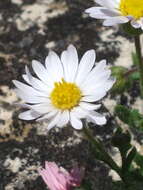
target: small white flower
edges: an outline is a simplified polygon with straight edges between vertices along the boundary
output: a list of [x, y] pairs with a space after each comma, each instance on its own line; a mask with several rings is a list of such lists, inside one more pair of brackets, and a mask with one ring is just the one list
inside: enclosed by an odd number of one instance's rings
[[90, 8], [85, 11], [87, 13], [92, 17], [98, 19], [105, 19], [105, 21], [103, 23], [104, 26], [113, 26], [113, 25], [126, 23], [130, 21], [131, 21], [131, 25], [135, 28], [141, 28], [143, 31], [143, 0], [96, 0], [96, 3], [100, 5], [102, 7], [94, 7]]
[[32, 63], [32, 67], [34, 71], [38, 78], [33, 77], [26, 66], [26, 74], [22, 75], [27, 84], [14, 80], [13, 82], [17, 88], [16, 87], [16, 92], [18, 96], [26, 102], [26, 104], [22, 104], [21, 106], [29, 110], [20, 114], [18, 118], [25, 120], [31, 120], [36, 119], [37, 121], [44, 120], [48, 120], [48, 130], [55, 126], [62, 127], [69, 123], [76, 129], [82, 129], [82, 123], [81, 119], [85, 118], [89, 121], [96, 123], [94, 124], [102, 125], [106, 123], [105, 117], [95, 111], [101, 106], [93, 103], [104, 97], [109, 89], [111, 88], [115, 81], [111, 76], [111, 71], [107, 68], [105, 59], [101, 61], [95, 65], [95, 60], [96, 56], [94, 50], [90, 50], [85, 53], [79, 63], [77, 49], [72, 45], [70, 45], [67, 50], [63, 52], [60, 59], [56, 53], [52, 51], [49, 54], [46, 58], [44, 65], [39, 62], [34, 60]]

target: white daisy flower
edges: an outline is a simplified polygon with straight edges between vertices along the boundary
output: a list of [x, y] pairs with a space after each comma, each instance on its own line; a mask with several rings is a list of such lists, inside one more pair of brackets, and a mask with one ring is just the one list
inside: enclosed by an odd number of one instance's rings
[[131, 25], [135, 28], [141, 28], [143, 31], [143, 0], [96, 0], [96, 3], [100, 5], [102, 7], [94, 7], [90, 8], [85, 11], [87, 13], [92, 17], [98, 19], [105, 19], [105, 21], [103, 23], [104, 26], [113, 26], [113, 25], [126, 23], [130, 21], [131, 21]]
[[62, 127], [69, 123], [76, 129], [82, 129], [83, 125], [81, 119], [85, 118], [89, 121], [99, 125], [102, 125], [106, 123], [106, 117], [96, 112], [100, 105], [94, 103], [104, 97], [109, 89], [111, 88], [115, 81], [111, 76], [111, 71], [107, 67], [105, 59], [101, 61], [95, 65], [95, 60], [96, 56], [94, 50], [90, 50], [85, 53], [79, 63], [78, 55], [76, 48], [71, 44], [67, 49], [67, 50], [63, 52], [60, 59], [56, 53], [52, 51], [49, 54], [46, 58], [44, 65], [39, 62], [34, 60], [32, 63], [33, 70], [37, 76], [37, 78], [31, 75], [28, 68], [26, 66], [26, 74], [22, 75], [27, 84], [14, 80], [13, 82], [17, 88], [15, 89], [18, 96], [26, 102], [26, 104], [22, 104], [21, 106], [29, 110], [20, 114], [18, 118], [25, 120], [31, 120], [35, 119], [38, 121], [44, 120], [48, 120], [48, 130], [55, 126]]

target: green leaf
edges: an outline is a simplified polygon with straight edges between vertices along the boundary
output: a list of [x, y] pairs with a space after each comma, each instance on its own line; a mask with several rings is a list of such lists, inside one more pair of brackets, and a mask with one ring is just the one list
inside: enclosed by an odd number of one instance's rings
[[123, 173], [124, 172], [128, 172], [128, 170], [129, 170], [133, 160], [134, 160], [134, 159], [136, 155], [137, 151], [135, 147], [133, 147], [128, 154], [122, 166]]
[[143, 182], [136, 180], [134, 179], [136, 178], [130, 178], [132, 179], [128, 179], [130, 184], [131, 185], [127, 187], [120, 181], [113, 182], [113, 184], [112, 188], [109, 189], [114, 190], [143, 190]]
[[132, 73], [129, 77], [130, 80], [139, 80], [140, 79], [140, 75], [139, 72], [136, 72]]
[[112, 68], [111, 66], [112, 76], [114, 76], [116, 78], [116, 82], [113, 86], [111, 90], [111, 92], [114, 96], [114, 94], [118, 94], [124, 92], [125, 88], [126, 89], [128, 81], [124, 76], [124, 75], [127, 71], [128, 70], [124, 67], [120, 66], [113, 66]]
[[[137, 165], [138, 166], [137, 171], [142, 177], [143, 179], [143, 155], [140, 155], [138, 152], [135, 157], [134, 161]], [[142, 181], [143, 181], [143, 180], [142, 179]]]
[[143, 171], [143, 155], [137, 154], [136, 153], [135, 162]]
[[132, 162], [130, 159], [131, 159], [131, 157], [130, 153], [132, 153], [132, 146], [130, 142], [131, 142], [131, 136], [129, 132], [128, 131], [124, 132], [123, 132], [121, 128], [120, 128], [118, 129], [117, 130], [112, 138], [112, 139], [111, 143], [112, 141], [113, 146], [117, 147], [119, 149], [122, 160], [122, 171], [124, 175], [127, 174], [129, 169]]
[[127, 152], [131, 147], [130, 143], [131, 141], [131, 136], [128, 131], [124, 132], [123, 133], [121, 128], [118, 128], [114, 135], [113, 136], [111, 141], [113, 146], [117, 147], [118, 148], [122, 150], [120, 151]]
[[135, 109], [130, 109], [122, 105], [117, 105], [115, 108], [115, 113], [119, 118], [122, 121], [127, 124], [131, 127], [136, 128], [139, 130], [143, 131], [143, 115], [139, 113], [139, 111]]
[[130, 114], [131, 114], [129, 109], [126, 107], [122, 105], [118, 105], [114, 108], [116, 109], [114, 110], [116, 115], [118, 116], [120, 120], [127, 124], [131, 123], [130, 122]]

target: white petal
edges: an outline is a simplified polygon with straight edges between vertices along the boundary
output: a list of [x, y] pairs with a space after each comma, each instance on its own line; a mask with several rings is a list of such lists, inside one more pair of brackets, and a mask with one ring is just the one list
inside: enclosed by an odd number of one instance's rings
[[45, 95], [48, 95], [51, 90], [50, 86], [47, 85], [40, 80], [32, 76], [27, 66], [26, 68], [25, 68], [26, 74], [27, 75], [23, 75], [24, 80], [33, 87], [39, 91], [41, 91], [47, 94]]
[[71, 113], [75, 114], [77, 118], [85, 118], [88, 114], [87, 115], [88, 110], [81, 109], [83, 108], [79, 106], [76, 107], [71, 110]]
[[143, 30], [143, 16], [140, 20], [141, 29]]
[[106, 120], [105, 116], [102, 115], [96, 112], [91, 112], [91, 114], [89, 114], [87, 118], [92, 122], [97, 124], [98, 125], [102, 125], [106, 124], [107, 120]]
[[102, 106], [100, 104], [96, 105], [98, 104], [93, 104], [85, 102], [80, 102], [79, 106], [83, 108], [81, 109], [90, 110], [88, 111], [95, 110], [96, 110], [100, 108]]
[[96, 86], [91, 85], [91, 87], [87, 90], [84, 91], [85, 95], [91, 95], [91, 96], [95, 94], [97, 90], [98, 92], [100, 88], [101, 89], [103, 89], [101, 90], [107, 92], [109, 89], [110, 91], [110, 89], [114, 84], [116, 82], [115, 78], [111, 77], [107, 80], [108, 79], [104, 79], [102, 80], [96, 84], [94, 85]]
[[40, 80], [34, 77], [33, 76], [32, 81], [29, 81], [29, 77], [25, 74], [22, 75], [22, 76], [24, 80], [34, 88], [39, 91], [46, 93], [47, 97], [48, 96], [52, 89], [51, 87], [45, 84]]
[[105, 91], [101, 89], [97, 90], [99, 91], [95, 91], [94, 95], [89, 95], [85, 96], [80, 100], [82, 101], [89, 102], [93, 102], [97, 101], [101, 99], [106, 95], [106, 91]]
[[54, 52], [52, 51], [50, 52], [49, 53], [49, 54], [46, 58], [45, 63], [47, 71], [47, 75], [55, 82], [61, 81], [61, 80], [63, 77], [63, 67], [58, 55]]
[[119, 8], [119, 0], [96, 0], [96, 3], [104, 7], [111, 8], [109, 9]]
[[88, 79], [89, 78], [93, 76], [96, 76], [98, 74], [103, 72], [103, 70], [104, 72], [106, 68], [107, 70], [107, 64], [106, 60], [101, 60], [100, 62], [96, 63], [95, 67], [93, 68], [91, 72], [88, 73], [90, 74], [88, 74], [86, 79], [84, 81], [85, 83]]
[[84, 81], [88, 74], [90, 72], [94, 65], [96, 56], [95, 53], [95, 51], [94, 50], [90, 50], [86, 52], [83, 56], [80, 62], [77, 75], [76, 80], [75, 80], [78, 85], [79, 85]]
[[93, 7], [88, 9], [87, 8], [86, 13], [89, 13], [91, 17], [98, 19], [108, 19], [108, 18], [121, 15], [121, 13], [119, 11], [107, 9], [108, 8], [98, 7]]
[[57, 125], [58, 127], [62, 127], [66, 125], [69, 121], [69, 112], [70, 111], [66, 110], [62, 112], [61, 115], [60, 120], [59, 120]]
[[117, 80], [113, 77], [110, 77], [106, 83], [105, 88], [106, 91], [110, 90], [116, 81]]
[[29, 84], [32, 86], [32, 81], [31, 83], [32, 76], [27, 66], [25, 66], [25, 70], [26, 74], [21, 76], [23, 77], [23, 79]]
[[49, 103], [43, 103], [30, 106], [32, 107], [30, 108], [37, 112], [41, 114], [45, 114], [53, 110], [54, 109], [52, 105], [50, 105], [50, 100]]
[[73, 82], [75, 79], [76, 73], [77, 75], [78, 61], [78, 56], [76, 48], [72, 45], [70, 45], [67, 49], [67, 50], [62, 53], [61, 58], [64, 68], [64, 79], [69, 82]]
[[29, 86], [23, 83], [16, 80], [13, 80], [14, 85], [19, 89], [25, 93], [30, 95], [33, 96], [43, 96], [44, 98], [45, 94], [41, 92], [40, 92]]
[[85, 80], [82, 84], [80, 88], [82, 89], [84, 95], [91, 95], [90, 92], [90, 90], [94, 90], [92, 89], [96, 90], [94, 89], [99, 90], [96, 88], [101, 87], [103, 87], [99, 84], [102, 84], [102, 86], [104, 81], [104, 83], [110, 78], [111, 72], [110, 70], [106, 70], [101, 72], [94, 74], [96, 75], [91, 75], [86, 79], [88, 80]]
[[131, 24], [134, 28], [140, 28], [141, 26], [141, 24], [135, 20], [133, 20], [132, 19]]
[[18, 103], [14, 103], [14, 105], [19, 106], [22, 108], [26, 108], [31, 109], [30, 105], [26, 104]]
[[91, 71], [87, 77], [87, 80], [86, 78], [85, 83], [92, 78], [95, 79], [93, 78], [98, 78], [102, 75], [105, 75], [106, 73], [110, 73], [110, 71], [111, 70], [107, 69], [106, 60], [102, 60], [104, 61], [100, 62], [97, 64], [96, 65], [92, 71]]
[[[100, 71], [105, 69], [107, 66], [107, 61], [104, 59], [102, 59], [102, 60], [96, 63], [96, 67], [93, 69], [96, 69], [96, 71]], [[94, 72], [95, 72], [95, 71], [94, 70]]]
[[91, 85], [89, 88], [89, 90], [86, 89], [86, 88], [82, 91], [84, 96], [96, 96], [96, 94], [101, 94], [108, 91], [109, 89], [110, 91], [110, 89], [113, 85], [115, 83], [115, 79], [111, 80], [104, 80], [96, 84], [94, 85], [96, 86]]
[[35, 60], [33, 60], [32, 63], [32, 67], [37, 76], [47, 85], [55, 85], [53, 84], [54, 82], [51, 77], [49, 77], [48, 73], [45, 67], [39, 62]]
[[48, 128], [47, 129], [49, 130], [57, 125], [59, 121], [61, 116], [61, 112], [59, 111], [55, 116], [55, 117], [50, 120], [52, 121], [48, 124]]
[[83, 125], [80, 119], [77, 118], [75, 114], [71, 113], [70, 114], [70, 120], [72, 127], [78, 130], [82, 129]]
[[53, 110], [47, 114], [46, 114], [43, 116], [37, 119], [36, 121], [42, 121], [52, 119], [52, 117], [54, 117], [57, 113], [58, 115], [58, 110], [54, 109], [56, 110]]
[[[103, 60], [101, 61], [97, 64], [96, 65], [88, 75], [81, 85], [80, 84], [80, 88], [84, 95], [91, 95], [92, 90], [93, 91], [97, 91], [99, 89], [97, 88], [102, 88], [102, 90], [104, 86], [105, 87], [104, 90], [107, 89], [106, 86], [108, 82], [108, 80], [110, 80], [111, 79], [110, 74], [111, 76], [111, 72], [106, 65], [106, 60]], [[116, 81], [112, 78], [113, 83]]]
[[112, 17], [104, 21], [103, 24], [105, 26], [112, 26], [117, 24], [121, 24], [129, 22], [129, 19], [127, 17], [123, 16], [120, 16], [116, 17]]
[[49, 103], [49, 99], [45, 97], [31, 96], [28, 94], [18, 89], [13, 90], [15, 91], [18, 96], [26, 102], [29, 103], [34, 103], [32, 104], [37, 103], [42, 103], [46, 102]]
[[24, 112], [19, 114], [19, 119], [26, 120], [32, 120], [37, 118], [41, 115], [31, 110], [29, 110]]

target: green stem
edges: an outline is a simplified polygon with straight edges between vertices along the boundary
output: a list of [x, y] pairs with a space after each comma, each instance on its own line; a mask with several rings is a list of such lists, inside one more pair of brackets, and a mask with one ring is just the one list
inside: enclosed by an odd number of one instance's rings
[[140, 90], [141, 98], [143, 98], [143, 63], [141, 51], [140, 36], [138, 35], [133, 38], [135, 38], [135, 42], [136, 54], [138, 58], [138, 67], [140, 75]]
[[127, 71], [124, 75], [124, 77], [128, 77], [132, 74], [138, 71], [138, 69], [137, 68], [133, 68], [133, 69]]
[[100, 141], [93, 137], [93, 136], [90, 131], [87, 127], [88, 126], [84, 126], [83, 129], [83, 131], [85, 135], [91, 144], [92, 144], [96, 151], [95, 150], [95, 155], [96, 157], [96, 153], [97, 151], [101, 154], [101, 158], [100, 160], [107, 164], [110, 168], [117, 172], [120, 177], [125, 184], [127, 185], [128, 183], [125, 178], [123, 174], [122, 175], [122, 171], [121, 169], [112, 158], [106, 151], [103, 145]]

